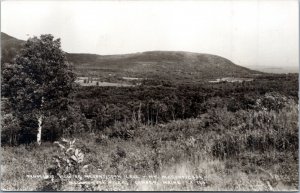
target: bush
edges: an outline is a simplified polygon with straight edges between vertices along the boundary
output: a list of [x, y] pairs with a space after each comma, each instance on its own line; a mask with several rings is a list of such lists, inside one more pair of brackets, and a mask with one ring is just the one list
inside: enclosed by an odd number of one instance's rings
[[62, 189], [62, 188], [68, 181], [73, 180], [80, 181], [82, 177], [84, 173], [89, 165], [83, 165], [84, 157], [84, 153], [80, 149], [76, 148], [75, 143], [76, 139], [72, 140], [61, 139], [63, 140], [60, 142], [54, 142], [54, 144], [57, 144], [60, 150], [58, 155], [52, 155], [52, 164], [47, 168], [47, 172], [48, 178], [44, 179], [36, 190], [41, 191], [58, 191]]
[[242, 144], [239, 138], [235, 136], [229, 135], [231, 134], [227, 134], [222, 137], [223, 138], [217, 139], [216, 139], [212, 147], [212, 154], [213, 156], [222, 160], [226, 159], [235, 158], [239, 155], [241, 146]]
[[126, 140], [131, 139], [133, 138], [135, 134], [135, 130], [140, 126], [140, 123], [136, 122], [116, 122], [113, 126], [109, 127], [104, 130], [104, 134], [111, 138], [118, 138]]

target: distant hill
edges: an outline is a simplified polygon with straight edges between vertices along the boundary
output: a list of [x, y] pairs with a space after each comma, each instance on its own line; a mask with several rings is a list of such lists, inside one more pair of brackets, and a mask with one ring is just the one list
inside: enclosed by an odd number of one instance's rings
[[122, 72], [127, 76], [149, 77], [156, 76], [180, 79], [188, 79], [192, 78], [195, 79], [212, 78], [232, 76], [238, 77], [243, 76], [250, 76], [254, 74], [258, 74], [260, 72], [255, 71], [236, 65], [229, 60], [215, 55], [186, 52], [162, 51], [152, 51], [148, 52], [122, 55], [112, 55], [106, 56], [86, 54], [68, 54], [67, 56], [69, 60], [73, 62], [78, 71], [86, 72], [92, 74], [97, 74], [97, 71], [111, 72], [113, 75]]
[[9, 62], [13, 61], [12, 60], [16, 55], [22, 47], [23, 43], [25, 43], [25, 41], [17, 39], [2, 32], [1, 33], [1, 63]]
[[[85, 54], [66, 53], [68, 61], [74, 64], [76, 71], [79, 76], [93, 76], [103, 78], [106, 80], [124, 77], [153, 78], [158, 78], [174, 80], [194, 80], [209, 79], [234, 76], [235, 77], [245, 77], [261, 73], [238, 65], [225, 58], [216, 55], [187, 52], [177, 51], [149, 51], [147, 52], [119, 55], [107, 55]], [[19, 40], [4, 33], [1, 33], [1, 40], [2, 62], [9, 62], [21, 48], [24, 41]]]

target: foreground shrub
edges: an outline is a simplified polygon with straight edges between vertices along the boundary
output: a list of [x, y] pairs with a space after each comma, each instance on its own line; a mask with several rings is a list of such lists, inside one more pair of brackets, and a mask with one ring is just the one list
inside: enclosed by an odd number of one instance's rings
[[72, 141], [64, 139], [60, 142], [53, 142], [58, 145], [60, 149], [60, 153], [52, 156], [52, 164], [47, 169], [47, 178], [43, 180], [37, 190], [42, 191], [58, 191], [62, 189], [63, 185], [65, 185], [68, 181], [73, 180], [82, 180], [82, 176], [79, 174], [83, 174], [84, 170], [87, 169], [88, 165], [83, 165], [84, 153], [80, 149], [76, 148], [75, 143], [75, 139]]
[[[292, 101], [284, 103], [284, 104], [279, 111], [262, 109], [258, 111], [257, 110], [239, 111], [231, 115], [227, 115], [226, 121], [223, 120], [225, 114], [213, 114], [217, 124], [213, 126], [219, 128], [224, 128], [222, 131], [221, 137], [216, 137], [211, 152], [214, 157], [222, 159], [227, 158], [239, 158], [239, 153], [252, 152], [257, 152], [261, 153], [273, 151], [284, 152], [296, 152], [298, 149], [298, 131], [297, 127], [298, 117], [298, 112], [297, 105]], [[243, 120], [243, 122], [236, 122], [230, 121], [233, 115], [233, 119]]]

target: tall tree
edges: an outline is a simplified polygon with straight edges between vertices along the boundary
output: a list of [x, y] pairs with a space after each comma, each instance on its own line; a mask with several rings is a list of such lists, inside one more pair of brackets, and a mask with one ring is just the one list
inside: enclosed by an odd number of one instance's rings
[[48, 34], [46, 35], [41, 35], [40, 38], [34, 37], [27, 40], [24, 47], [15, 59], [13, 64], [4, 64], [2, 71], [2, 96], [8, 99], [12, 107], [14, 113], [20, 120], [34, 122], [30, 127], [37, 127], [37, 143], [41, 145], [41, 138], [43, 119], [52, 114], [60, 114], [62, 111], [67, 109], [69, 101], [69, 95], [73, 92], [75, 84], [74, 82], [75, 78], [70, 65], [66, 61], [65, 53], [61, 49], [61, 44], [60, 39], [54, 39], [53, 35]]

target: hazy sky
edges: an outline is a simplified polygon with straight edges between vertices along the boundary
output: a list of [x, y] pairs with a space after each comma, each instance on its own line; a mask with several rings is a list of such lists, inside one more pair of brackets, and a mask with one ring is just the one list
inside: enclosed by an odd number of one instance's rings
[[164, 50], [187, 51], [220, 55], [231, 60], [237, 64], [245, 66], [290, 66], [294, 67], [298, 66], [298, 46], [299, 42], [298, 35], [298, 0], [236, 0], [161, 1], [54, 1], [10, 1], [1, 2], [1, 31], [20, 39], [26, 39], [30, 36], [50, 33], [62, 39], [62, 47], [66, 52], [108, 54], [118, 54], [157, 50]]

